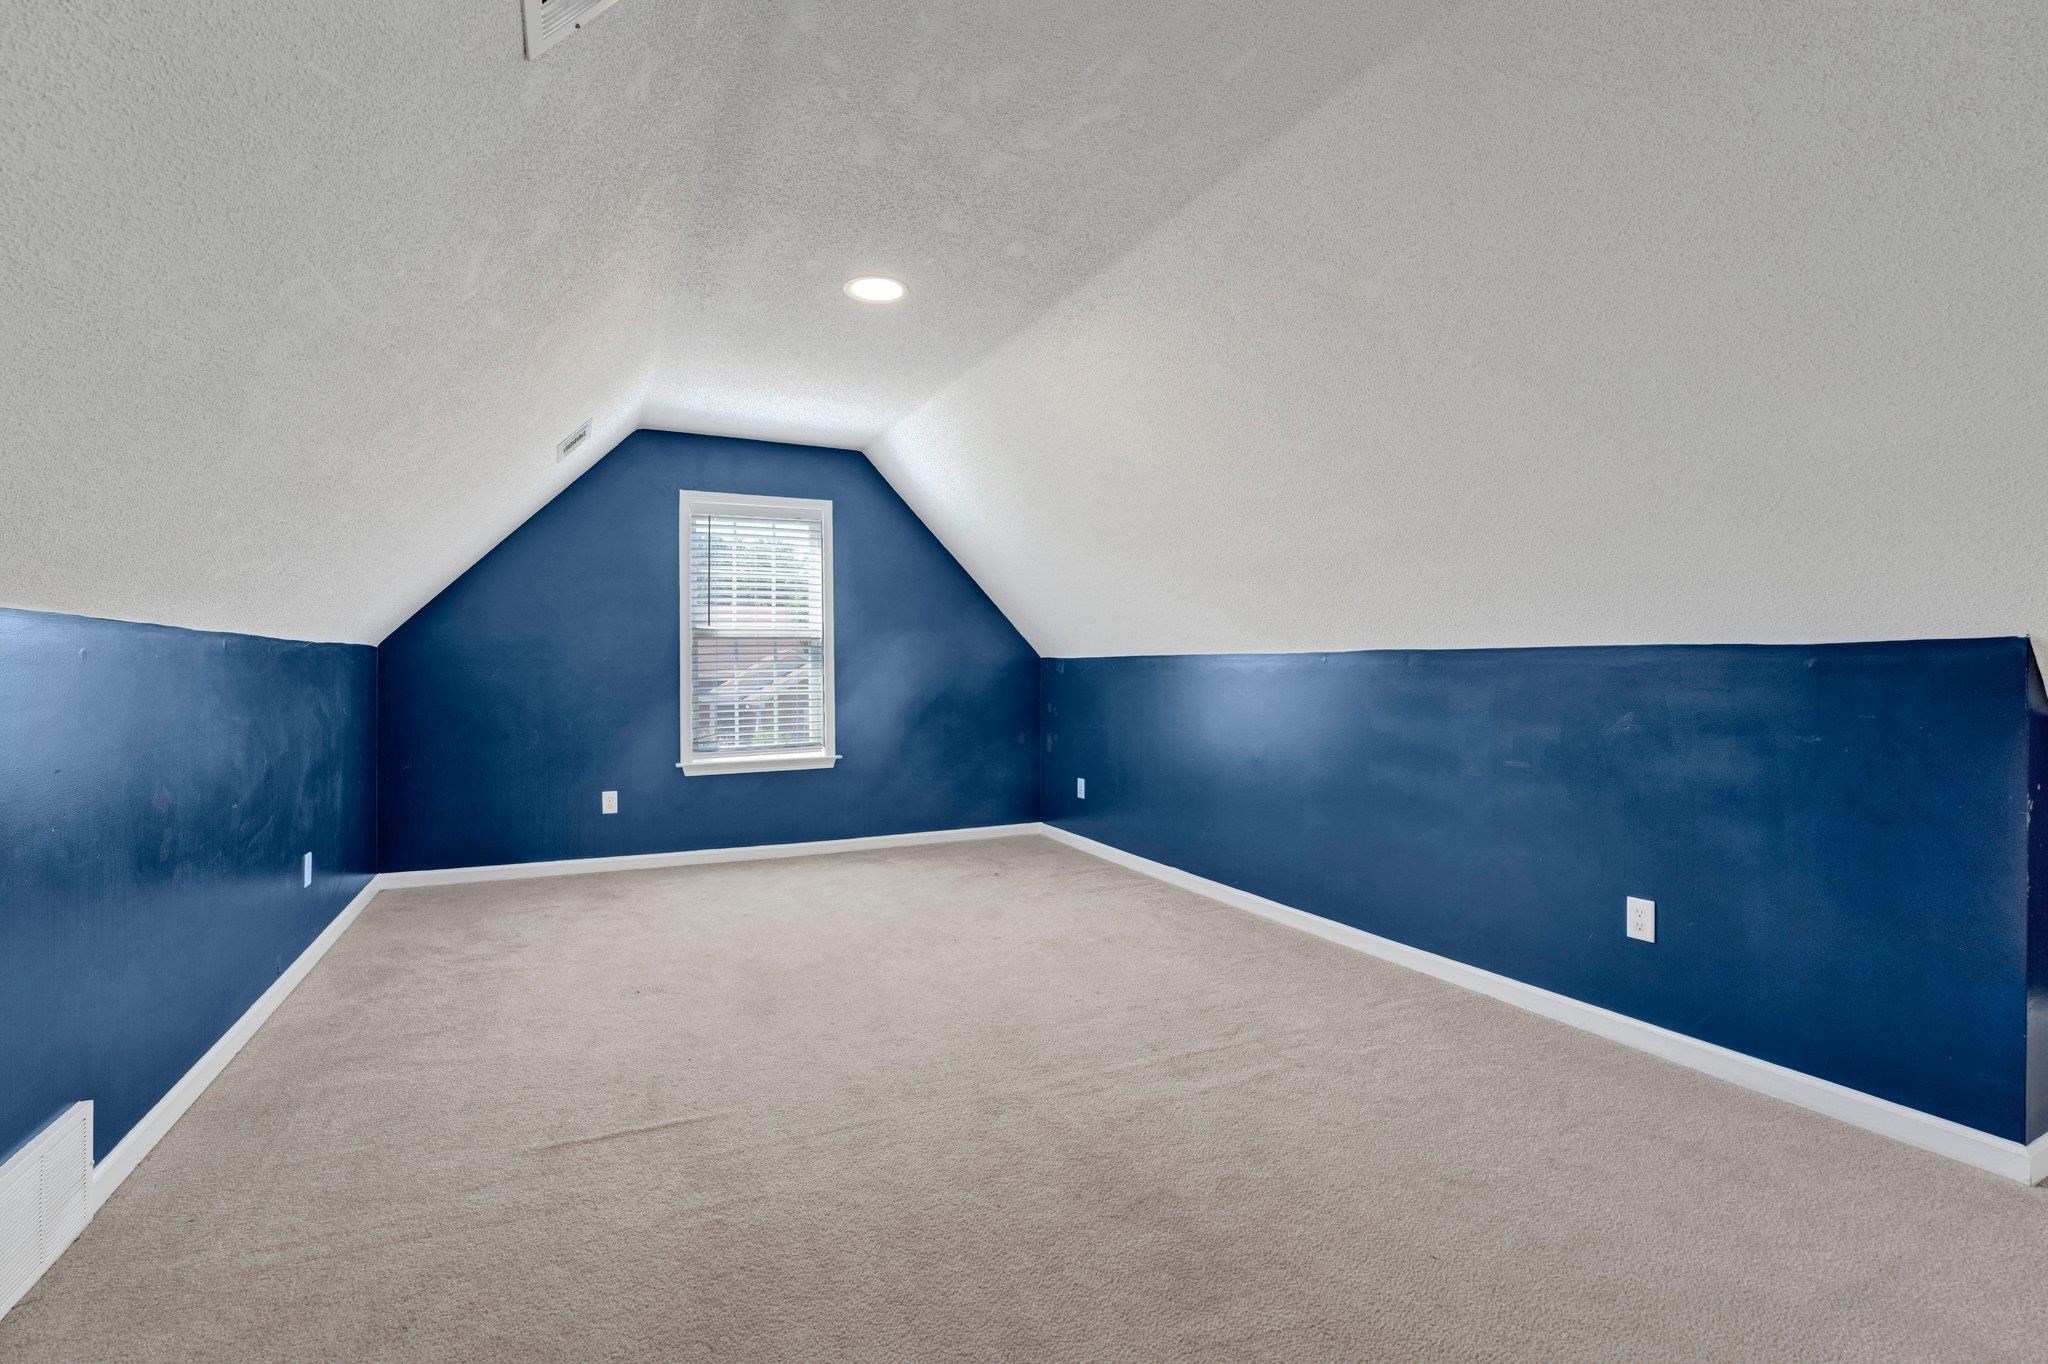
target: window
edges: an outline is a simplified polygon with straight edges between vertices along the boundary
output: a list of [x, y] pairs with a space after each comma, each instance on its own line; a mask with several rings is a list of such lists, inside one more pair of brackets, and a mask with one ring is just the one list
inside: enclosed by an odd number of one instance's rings
[[682, 579], [683, 770], [690, 775], [829, 767], [834, 763], [831, 503], [824, 501], [746, 497], [684, 492], [681, 497]]

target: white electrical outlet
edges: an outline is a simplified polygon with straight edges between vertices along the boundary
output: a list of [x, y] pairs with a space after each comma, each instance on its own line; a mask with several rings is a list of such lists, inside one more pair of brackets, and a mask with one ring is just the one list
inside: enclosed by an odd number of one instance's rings
[[1632, 896], [1626, 898], [1626, 933], [1629, 938], [1649, 942], [1655, 942], [1655, 905], [1653, 901]]
[[302, 861], [302, 887], [310, 888], [313, 876], [313, 854], [309, 851], [304, 854]]
[[618, 792], [614, 790], [608, 790], [601, 793], [601, 813], [608, 815], [618, 814]]
[[1076, 778], [1076, 793], [1077, 799], [1086, 799], [1086, 785], [1085, 778]]

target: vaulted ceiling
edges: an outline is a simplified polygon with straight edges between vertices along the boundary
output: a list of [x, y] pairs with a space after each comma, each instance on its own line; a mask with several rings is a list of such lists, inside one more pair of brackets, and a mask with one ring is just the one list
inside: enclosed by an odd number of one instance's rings
[[[852, 445], [869, 453], [1044, 653], [2048, 632], [2038, 548], [2048, 515], [2048, 15], [2031, 0], [1412, 1], [924, 4], [905, 0], [623, 0], [536, 63], [522, 60], [517, 4], [287, 1], [226, 11], [83, 1], [0, 12], [0, 468], [0, 603], [315, 639], [378, 640], [634, 424]], [[864, 309], [838, 291], [861, 272], [906, 279], [904, 304]], [[555, 442], [594, 416], [588, 453], [557, 465]]]

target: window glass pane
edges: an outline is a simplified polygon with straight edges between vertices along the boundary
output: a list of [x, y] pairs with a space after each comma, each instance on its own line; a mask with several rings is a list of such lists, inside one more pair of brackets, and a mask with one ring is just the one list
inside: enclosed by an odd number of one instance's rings
[[737, 753], [820, 748], [825, 744], [825, 694], [822, 524], [802, 518], [698, 513], [691, 516], [690, 615], [692, 640], [691, 721], [693, 750], [700, 753]]

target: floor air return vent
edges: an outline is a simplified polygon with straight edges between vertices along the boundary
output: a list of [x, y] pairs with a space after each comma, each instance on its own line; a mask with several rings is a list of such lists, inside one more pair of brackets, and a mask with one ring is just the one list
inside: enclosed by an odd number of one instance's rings
[[83, 1101], [68, 1108], [0, 1166], [0, 1315], [13, 1306], [84, 1227], [91, 1215], [92, 1137], [92, 1103]]

